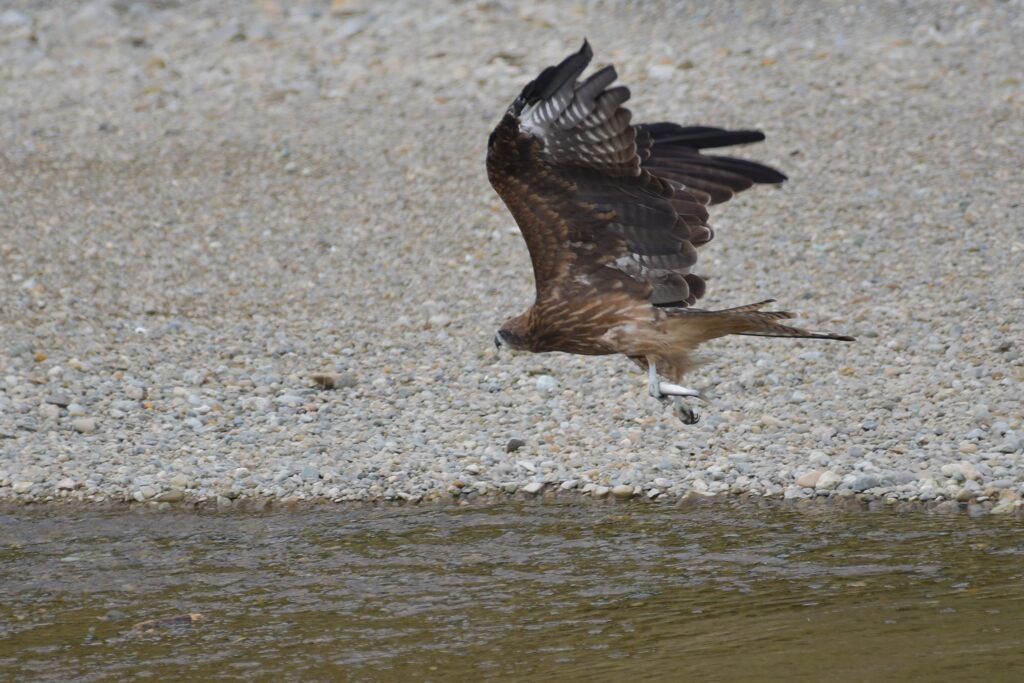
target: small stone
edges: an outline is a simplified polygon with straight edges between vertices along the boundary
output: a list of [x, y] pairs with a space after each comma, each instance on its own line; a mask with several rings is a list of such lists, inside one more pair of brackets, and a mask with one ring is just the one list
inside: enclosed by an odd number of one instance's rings
[[12, 484], [12, 490], [17, 494], [26, 493], [34, 486], [34, 482], [28, 481], [17, 481]]
[[615, 485], [611, 490], [612, 495], [618, 498], [631, 498], [634, 493], [634, 487], [631, 485], [625, 484]]
[[972, 463], [966, 462], [960, 462], [960, 470], [965, 478], [969, 480], [976, 481], [980, 480], [982, 477], [979, 471]]
[[72, 421], [72, 428], [79, 433], [88, 434], [95, 432], [97, 427], [96, 422], [93, 418], [86, 418], [78, 418]]
[[880, 482], [878, 477], [872, 474], [862, 474], [855, 477], [852, 483], [852, 490], [859, 493], [871, 488], [879, 486]]
[[808, 460], [811, 464], [818, 465], [826, 465], [829, 463], [830, 459], [827, 454], [819, 450], [813, 450], [808, 456]]
[[34, 349], [32, 343], [28, 342], [19, 342], [10, 347], [9, 353], [12, 357], [16, 357], [28, 354], [32, 354]]
[[966, 487], [963, 487], [957, 492], [956, 497], [957, 502], [967, 502], [973, 500], [975, 496], [975, 493]]
[[34, 358], [35, 362], [40, 363], [46, 361], [48, 357], [44, 352], [39, 351], [34, 354], [33, 358]]
[[506, 443], [505, 450], [506, 453], [511, 453], [516, 451], [525, 446], [527, 444], [524, 440], [517, 438], [512, 438]]
[[570, 479], [562, 482], [559, 487], [562, 490], [572, 490], [578, 486], [578, 481], [574, 479]]
[[648, 76], [653, 79], [658, 80], [663, 80], [672, 78], [676, 73], [676, 67], [671, 64], [654, 64], [648, 68]]
[[1022, 443], [1020, 440], [1011, 437], [998, 447], [997, 451], [1004, 454], [1012, 454], [1022, 449]]
[[450, 316], [443, 314], [434, 314], [429, 317], [428, 322], [431, 328], [442, 328], [448, 326], [451, 322]]
[[544, 484], [540, 482], [531, 482], [522, 488], [523, 491], [529, 494], [535, 494], [542, 490], [544, 486]]
[[56, 419], [60, 413], [60, 408], [56, 405], [46, 403], [39, 405], [38, 412], [39, 416], [44, 419]]
[[603, 497], [607, 495], [611, 489], [609, 487], [601, 485], [597, 485], [592, 491], [592, 495], [595, 497]]
[[787, 486], [783, 493], [783, 498], [788, 500], [805, 498], [808, 496], [803, 492], [802, 488], [796, 485]]
[[312, 374], [311, 378], [319, 388], [327, 390], [339, 388], [348, 388], [353, 387], [357, 384], [357, 380], [353, 375], [346, 373], [325, 372]]
[[542, 375], [537, 378], [536, 383], [537, 389], [542, 392], [548, 393], [552, 392], [557, 388], [558, 384], [557, 380], [553, 377], [549, 375]]
[[965, 476], [959, 463], [950, 463], [943, 465], [940, 469], [941, 473], [945, 476], [961, 482], [965, 480]]
[[180, 489], [172, 489], [159, 494], [155, 499], [159, 502], [165, 502], [170, 503], [179, 502], [184, 499], [185, 493]]
[[26, 26], [30, 23], [29, 17], [13, 9], [9, 9], [0, 14], [0, 27], [10, 28]]
[[800, 487], [807, 488], [815, 488], [819, 480], [824, 473], [822, 470], [813, 470], [802, 475], [796, 479], [795, 484]]
[[536, 467], [531, 461], [521, 460], [516, 463], [518, 467], [520, 467], [526, 470], [532, 474], [538, 471]]
[[144, 388], [134, 385], [128, 385], [125, 390], [125, 394], [129, 399], [137, 401], [144, 399], [146, 393]]
[[53, 394], [44, 398], [45, 403], [61, 407], [67, 407], [71, 402], [70, 398], [65, 394]]
[[178, 473], [171, 477], [170, 482], [171, 486], [179, 488], [186, 488], [189, 483], [189, 479], [185, 474]]
[[814, 487], [819, 490], [832, 490], [838, 486], [843, 481], [843, 477], [830, 470], [825, 470], [818, 478], [817, 483], [814, 484]]
[[60, 480], [57, 484], [57, 489], [62, 490], [72, 490], [76, 488], [75, 483], [72, 479], [65, 477]]
[[1015, 501], [1008, 498], [1001, 500], [990, 509], [990, 514], [995, 515], [1012, 514], [1015, 509]]
[[86, 415], [86, 411], [84, 407], [77, 403], [70, 403], [67, 407], [69, 417], [80, 417]]

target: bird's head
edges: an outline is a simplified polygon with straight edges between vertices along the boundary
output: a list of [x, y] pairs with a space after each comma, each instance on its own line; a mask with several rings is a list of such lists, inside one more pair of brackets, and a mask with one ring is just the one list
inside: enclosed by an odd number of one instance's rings
[[507, 319], [501, 326], [494, 338], [494, 344], [499, 351], [504, 348], [516, 351], [532, 351], [532, 331], [530, 310], [517, 316]]
[[506, 348], [516, 351], [524, 351], [528, 350], [521, 335], [512, 329], [503, 326], [496, 334], [494, 338], [494, 342], [496, 349], [500, 350]]

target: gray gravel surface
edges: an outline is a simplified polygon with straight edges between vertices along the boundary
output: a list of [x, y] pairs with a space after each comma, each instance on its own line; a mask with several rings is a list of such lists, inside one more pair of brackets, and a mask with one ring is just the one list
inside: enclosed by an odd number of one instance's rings
[[[14, 0], [0, 16], [0, 501], [177, 501], [446, 499], [505, 492], [577, 491], [596, 496], [670, 499], [717, 494], [936, 501], [996, 512], [1019, 512], [1024, 485], [1024, 175], [1023, 3], [1011, 2], [830, 3], [827, 7], [794, 1], [669, 4], [506, 2], [133, 2], [45, 3]], [[773, 296], [811, 325], [858, 336], [856, 345], [736, 338], [708, 346], [708, 363], [688, 379], [712, 399], [699, 426], [685, 427], [645, 393], [645, 379], [623, 358], [497, 355], [490, 340], [503, 319], [527, 307], [533, 287], [526, 250], [508, 213], [486, 183], [483, 161], [487, 133], [528, 78], [577, 47], [583, 34], [594, 44], [597, 64], [615, 61], [639, 119], [763, 128], [769, 140], [742, 152], [778, 166], [792, 177], [783, 189], [757, 188], [712, 212], [717, 236], [701, 256], [710, 307], [726, 307]]]

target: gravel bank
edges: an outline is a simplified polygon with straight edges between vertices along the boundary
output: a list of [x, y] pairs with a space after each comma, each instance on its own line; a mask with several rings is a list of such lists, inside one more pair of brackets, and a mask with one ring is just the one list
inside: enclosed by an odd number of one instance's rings
[[[226, 507], [248, 499], [413, 500], [519, 491], [576, 490], [590, 495], [659, 498], [736, 493], [792, 498], [827, 497], [960, 502], [995, 512], [1019, 512], [1024, 491], [1024, 150], [1024, 91], [1019, 66], [1024, 40], [1023, 3], [840, 3], [821, 11], [799, 2], [741, 2], [671, 9], [615, 3], [356, 3], [141, 2], [42, 3], [14, 1], [0, 18], [0, 501], [214, 501]], [[596, 48], [596, 63], [615, 62], [641, 119], [763, 128], [769, 140], [744, 152], [784, 169], [792, 181], [780, 190], [758, 188], [713, 212], [716, 239], [703, 253], [709, 306], [725, 307], [773, 296], [814, 325], [859, 336], [856, 345], [739, 339], [718, 342], [691, 381], [713, 399], [699, 426], [684, 427], [644, 393], [644, 378], [625, 359], [496, 355], [490, 340], [504, 318], [525, 308], [532, 293], [528, 256], [511, 219], [487, 184], [482, 162], [487, 134], [524, 81], [577, 46], [584, 33]], [[327, 390], [310, 379], [313, 373], [338, 373]]]

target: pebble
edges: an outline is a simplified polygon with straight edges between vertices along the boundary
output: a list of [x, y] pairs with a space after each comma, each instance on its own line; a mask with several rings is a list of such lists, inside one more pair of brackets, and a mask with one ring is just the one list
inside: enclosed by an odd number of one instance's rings
[[558, 384], [557, 380], [553, 377], [549, 375], [542, 375], [537, 378], [536, 383], [537, 389], [542, 392], [552, 392], [557, 388]]
[[824, 472], [820, 470], [813, 470], [802, 475], [796, 479], [796, 485], [800, 487], [811, 488], [816, 487], [819, 480]]
[[171, 489], [161, 493], [156, 496], [156, 500], [159, 502], [173, 503], [182, 501], [185, 497], [185, 493], [180, 489]]
[[851, 487], [854, 492], [860, 492], [879, 486], [880, 482], [879, 478], [875, 475], [871, 474], [862, 474], [855, 477], [851, 483]]
[[829, 491], [835, 489], [842, 481], [842, 476], [830, 470], [823, 471], [815, 484], [815, 488], [820, 490]]
[[611, 490], [612, 495], [618, 498], [631, 498], [634, 494], [634, 489], [633, 485], [621, 484], [613, 487]]
[[544, 488], [544, 484], [540, 482], [531, 482], [523, 487], [523, 491], [529, 494], [535, 494], [539, 492]]
[[90, 434], [96, 431], [97, 427], [96, 421], [91, 418], [86, 418], [78, 418], [72, 421], [72, 426], [75, 431], [85, 434]]
[[512, 453], [518, 450], [526, 445], [526, 443], [523, 439], [513, 438], [508, 440], [505, 446], [505, 453]]

